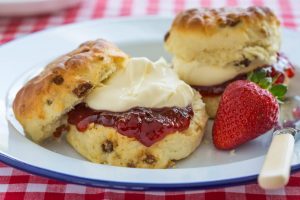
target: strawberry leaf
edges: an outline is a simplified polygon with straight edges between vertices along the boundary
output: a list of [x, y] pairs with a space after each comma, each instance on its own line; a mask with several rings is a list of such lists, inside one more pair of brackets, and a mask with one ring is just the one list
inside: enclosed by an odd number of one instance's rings
[[287, 86], [282, 84], [276, 84], [276, 80], [280, 77], [278, 75], [273, 77], [270, 76], [268, 72], [269, 72], [268, 69], [264, 68], [261, 68], [249, 73], [248, 74], [248, 80], [255, 83], [261, 87], [262, 88], [267, 90], [272, 93], [273, 96], [277, 98], [278, 102], [278, 103], [282, 103], [284, 99], [284, 97], [287, 91]]
[[259, 69], [254, 72], [251, 72], [248, 77], [249, 80], [255, 83], [259, 83], [262, 79], [266, 78], [267, 74], [267, 71], [263, 68]]
[[272, 84], [272, 78], [270, 77], [266, 77], [262, 79], [261, 79], [258, 84], [261, 88], [266, 89], [270, 88], [270, 87]]
[[275, 97], [277, 97], [278, 100], [282, 100], [287, 91], [287, 86], [282, 84], [275, 84], [277, 85], [273, 85], [269, 90]]

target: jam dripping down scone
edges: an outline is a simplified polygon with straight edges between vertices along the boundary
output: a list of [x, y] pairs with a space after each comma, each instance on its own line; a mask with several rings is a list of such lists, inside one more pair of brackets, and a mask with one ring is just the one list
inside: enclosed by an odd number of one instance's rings
[[172, 166], [175, 162], [188, 156], [196, 149], [201, 142], [208, 116], [200, 94], [178, 78], [164, 60], [153, 62], [145, 58], [130, 58], [115, 46], [104, 40], [97, 40], [84, 43], [77, 49], [57, 59], [51, 63], [37, 76], [24, 85], [16, 95], [13, 106], [14, 112], [16, 117], [23, 127], [27, 137], [35, 142], [40, 143], [51, 137], [59, 137], [66, 132], [66, 139], [76, 151], [92, 162], [119, 166], [145, 168], [166, 168]]
[[247, 74], [262, 68], [268, 68], [268, 76], [272, 77], [279, 76], [278, 82], [285, 83], [293, 76], [293, 67], [286, 57], [279, 52], [281, 40], [280, 37], [280, 24], [277, 18], [269, 8], [263, 7], [250, 7], [248, 8], [191, 9], [179, 13], [174, 20], [170, 29], [165, 36], [165, 47], [167, 51], [173, 55], [173, 66], [179, 77], [198, 91], [203, 96], [203, 100], [206, 104], [207, 111], [210, 117], [214, 118], [217, 110], [220, 98], [227, 85], [233, 81], [247, 79]]

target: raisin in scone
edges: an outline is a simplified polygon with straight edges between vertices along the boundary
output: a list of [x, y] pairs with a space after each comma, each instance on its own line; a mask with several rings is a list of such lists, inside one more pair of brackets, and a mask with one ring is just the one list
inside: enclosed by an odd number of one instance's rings
[[76, 50], [59, 58], [47, 66], [41, 74], [29, 81], [18, 93], [14, 102], [14, 111], [17, 118], [23, 126], [27, 136], [36, 142], [41, 142], [50, 137], [57, 137], [66, 132], [67, 140], [73, 148], [83, 156], [92, 162], [120, 166], [146, 168], [164, 168], [172, 166], [175, 161], [185, 158], [193, 152], [201, 142], [208, 117], [200, 94], [178, 78], [176, 74], [163, 59], [153, 62], [145, 58], [131, 58], [109, 42], [102, 40], [98, 40], [85, 43]]
[[277, 18], [269, 8], [265, 7], [250, 7], [248, 8], [190, 9], [182, 12], [177, 15], [172, 24], [170, 29], [165, 36], [165, 47], [167, 51], [173, 55], [173, 62], [174, 68], [180, 78], [197, 90], [203, 97], [209, 116], [213, 118], [217, 110], [220, 98], [227, 85], [236, 80], [246, 79], [248, 74], [257, 70], [264, 68], [269, 71], [268, 76], [272, 77], [279, 76], [284, 76], [278, 81], [286, 83], [291, 76], [289, 72], [293, 69], [286, 57], [279, 53], [281, 40], [280, 37], [280, 24]]

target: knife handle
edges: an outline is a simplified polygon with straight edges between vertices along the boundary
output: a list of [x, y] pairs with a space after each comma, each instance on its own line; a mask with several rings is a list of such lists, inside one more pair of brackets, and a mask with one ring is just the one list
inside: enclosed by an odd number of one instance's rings
[[258, 180], [259, 186], [265, 189], [275, 189], [283, 187], [287, 184], [290, 174], [290, 169], [293, 152], [295, 140], [293, 134], [290, 129], [284, 129], [279, 131], [279, 134], [275, 132], [270, 146], [267, 154], [261, 171], [259, 175]]

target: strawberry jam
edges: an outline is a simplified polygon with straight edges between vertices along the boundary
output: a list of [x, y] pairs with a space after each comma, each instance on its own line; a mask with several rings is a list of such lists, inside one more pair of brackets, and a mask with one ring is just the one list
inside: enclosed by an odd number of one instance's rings
[[107, 127], [113, 127], [121, 134], [130, 137], [134, 137], [144, 145], [148, 147], [152, 145], [156, 142], [164, 138], [168, 134], [178, 131], [183, 131], [189, 127], [190, 121], [194, 114], [191, 105], [184, 108], [175, 107], [161, 108], [150, 108], [136, 107], [124, 112], [97, 111], [88, 107], [83, 103], [81, 103], [68, 113], [68, 123], [76, 126], [78, 131], [83, 132], [88, 128], [89, 124], [93, 123], [100, 124]]
[[[274, 78], [276, 78], [275, 84], [280, 84], [284, 83], [286, 77], [291, 78], [295, 75], [295, 67], [291, 63], [286, 56], [281, 53], [277, 53], [277, 62], [272, 65], [267, 65], [262, 67], [268, 69], [268, 73], [267, 76]], [[241, 74], [232, 79], [225, 82], [221, 84], [210, 86], [192, 86], [194, 89], [201, 93], [202, 96], [217, 96], [222, 94], [227, 86], [232, 82], [238, 80], [243, 80], [247, 79], [247, 74]]]
[[275, 82], [276, 84], [280, 84], [284, 83], [285, 79], [285, 77], [291, 78], [294, 77], [295, 73], [295, 67], [291, 63], [286, 56], [281, 53], [278, 53], [277, 60], [278, 61], [274, 64], [270, 66], [265, 66], [270, 68], [268, 75], [273, 78], [276, 77], [277, 77], [276, 81]]

